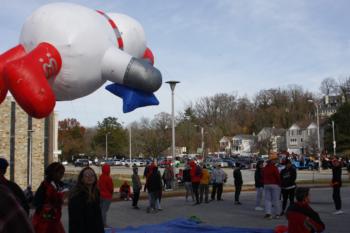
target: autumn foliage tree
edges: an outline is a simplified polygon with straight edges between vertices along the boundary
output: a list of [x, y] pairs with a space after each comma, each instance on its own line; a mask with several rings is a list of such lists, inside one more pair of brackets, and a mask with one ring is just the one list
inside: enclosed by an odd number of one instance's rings
[[79, 121], [73, 118], [68, 118], [58, 122], [58, 141], [59, 147], [62, 151], [61, 158], [61, 160], [66, 160], [71, 161], [73, 155], [77, 155], [80, 153], [84, 153], [84, 140], [83, 140], [85, 133], [86, 129], [80, 125]]

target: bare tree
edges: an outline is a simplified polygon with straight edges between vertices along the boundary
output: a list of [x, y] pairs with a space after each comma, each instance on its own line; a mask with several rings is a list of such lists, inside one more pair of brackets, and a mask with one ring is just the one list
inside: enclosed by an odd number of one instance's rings
[[348, 102], [350, 98], [350, 77], [347, 77], [343, 79], [339, 79], [338, 84], [339, 82], [339, 92], [340, 92], [339, 94], [343, 96], [344, 99], [345, 97], [345, 102]]
[[320, 86], [320, 90], [323, 95], [334, 95], [338, 93], [338, 86], [337, 82], [334, 78], [330, 77], [326, 78], [322, 81]]

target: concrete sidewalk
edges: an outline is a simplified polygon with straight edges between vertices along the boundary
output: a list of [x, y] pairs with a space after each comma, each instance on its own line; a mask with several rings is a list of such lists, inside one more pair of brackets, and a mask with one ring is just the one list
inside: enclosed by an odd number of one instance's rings
[[[186, 218], [194, 215], [200, 218], [206, 224], [220, 226], [251, 227], [268, 228], [272, 229], [275, 226], [281, 224], [288, 224], [285, 218], [269, 220], [263, 219], [264, 212], [254, 211], [255, 197], [255, 192], [249, 191], [241, 193], [241, 201], [244, 205], [238, 206], [233, 204], [233, 193], [228, 192], [223, 194], [224, 201], [213, 201], [208, 204], [202, 204], [194, 206], [192, 202], [186, 202], [183, 196], [179, 197], [168, 197], [162, 199], [162, 204], [163, 210], [156, 213], [146, 214], [146, 209], [148, 202], [146, 199], [139, 202], [140, 210], [135, 210], [131, 208], [131, 201], [121, 201], [112, 203], [111, 207], [108, 214], [108, 224], [112, 226], [124, 227], [129, 226], [138, 226], [148, 224], [156, 224], [177, 218], [182, 217]], [[345, 214], [336, 216], [332, 214], [334, 207], [332, 200], [332, 188], [312, 188], [311, 193], [312, 207], [320, 213], [321, 218], [326, 225], [326, 232], [331, 233], [346, 233], [350, 232], [350, 187], [344, 187], [341, 191], [343, 206]], [[67, 228], [68, 224], [67, 207], [64, 206], [62, 220], [68, 232]]]

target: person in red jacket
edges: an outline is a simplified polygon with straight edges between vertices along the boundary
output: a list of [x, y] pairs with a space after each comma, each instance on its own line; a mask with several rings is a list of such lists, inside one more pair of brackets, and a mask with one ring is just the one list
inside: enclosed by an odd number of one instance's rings
[[131, 194], [131, 188], [127, 181], [123, 181], [125, 182], [121, 185], [119, 190], [120, 194], [120, 199], [129, 200], [130, 200]]
[[274, 215], [275, 213], [275, 218], [279, 218], [281, 212], [280, 201], [279, 201], [281, 189], [280, 188], [280, 175], [278, 169], [275, 165], [275, 160], [277, 159], [277, 155], [272, 155], [267, 162], [267, 165], [264, 167], [263, 172], [264, 193], [265, 199], [265, 218], [270, 219], [272, 218], [273, 210], [272, 212], [272, 207], [273, 205]]
[[191, 169], [190, 171], [192, 186], [194, 194], [196, 199], [196, 203], [193, 205], [197, 205], [200, 204], [199, 195], [199, 186], [202, 174], [202, 172], [200, 166], [198, 165], [193, 161], [191, 161], [189, 165], [190, 165]]
[[100, 203], [103, 221], [104, 226], [107, 226], [106, 220], [107, 218], [107, 213], [109, 209], [112, 200], [114, 188], [113, 183], [113, 181], [110, 175], [110, 167], [107, 163], [102, 166], [102, 173], [99, 178], [98, 185], [100, 193]]
[[35, 208], [35, 211], [32, 220], [32, 224], [34, 229], [36, 233], [64, 233], [65, 231], [61, 221], [62, 212], [62, 208], [63, 202], [68, 190], [65, 189], [62, 181], [61, 181], [64, 175], [65, 169], [63, 165], [57, 162], [53, 162], [45, 170], [45, 179], [40, 185], [36, 192], [33, 200], [33, 204]]
[[318, 213], [313, 210], [309, 205], [310, 201], [309, 192], [309, 188], [301, 187], [296, 189], [295, 195], [297, 202], [289, 206], [287, 210], [288, 228], [288, 233], [305, 233], [322, 232], [325, 230], [325, 226], [318, 214]]

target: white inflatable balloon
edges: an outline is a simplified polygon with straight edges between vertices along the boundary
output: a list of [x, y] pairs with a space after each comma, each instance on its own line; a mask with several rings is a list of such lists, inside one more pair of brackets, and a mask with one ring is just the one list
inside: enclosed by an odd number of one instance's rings
[[[0, 55], [0, 86], [0, 103], [8, 88], [17, 101], [28, 114], [38, 118], [47, 116], [53, 109], [56, 100], [71, 100], [85, 96], [93, 92], [108, 80], [113, 82], [117, 86], [108, 90], [123, 98], [124, 104], [124, 112], [131, 111], [135, 108], [159, 103], [152, 94], [161, 86], [161, 74], [153, 65], [153, 55], [146, 45], [145, 33], [142, 27], [137, 21], [126, 15], [114, 13], [105, 13], [74, 4], [68, 3], [54, 3], [43, 6], [34, 12], [26, 21], [23, 26], [20, 38], [20, 45]], [[29, 85], [33, 86], [33, 91], [26, 90]], [[132, 96], [140, 95], [141, 102]]]

